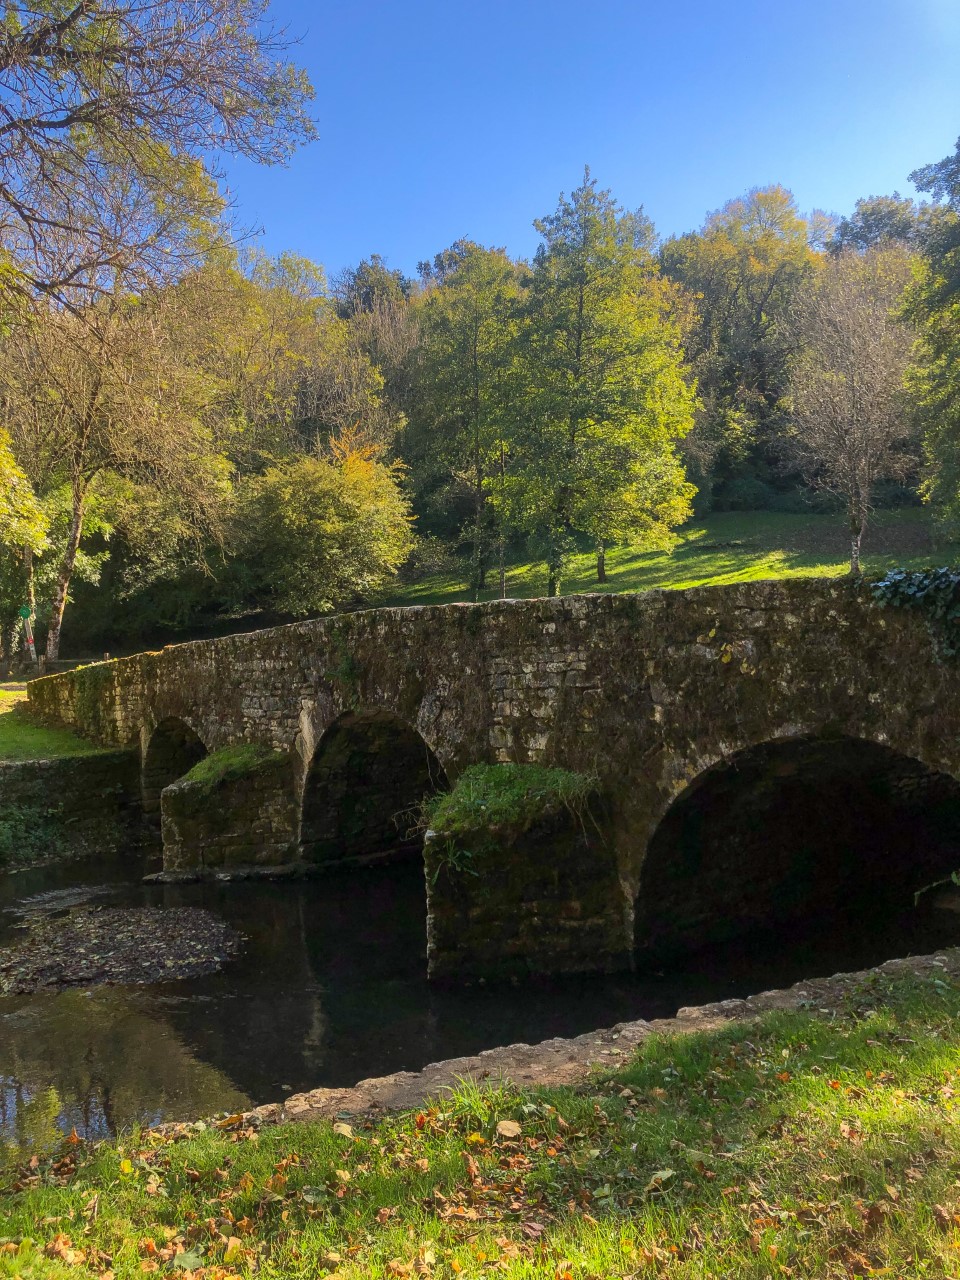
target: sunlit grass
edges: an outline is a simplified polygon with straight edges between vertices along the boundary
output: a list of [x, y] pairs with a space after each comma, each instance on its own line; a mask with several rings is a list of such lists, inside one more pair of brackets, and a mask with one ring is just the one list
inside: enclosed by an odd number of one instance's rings
[[[574, 556], [563, 582], [563, 593], [642, 591], [658, 588], [675, 589], [777, 578], [838, 576], [848, 572], [847, 545], [842, 523], [836, 517], [759, 512], [720, 513], [680, 531], [680, 541], [672, 552], [639, 552], [617, 547], [607, 553], [607, 583], [597, 583], [593, 554]], [[864, 544], [864, 568], [868, 574], [879, 574], [895, 566], [915, 567], [953, 561], [960, 551], [956, 545], [930, 546], [929, 517], [924, 509], [909, 509], [878, 514]], [[425, 604], [458, 602], [471, 598], [465, 579], [435, 576], [390, 594], [383, 604]], [[544, 565], [524, 561], [508, 566], [506, 596], [517, 599], [544, 594], [547, 585]], [[497, 573], [492, 572], [483, 599], [494, 599], [498, 593]]]
[[960, 1128], [957, 1123], [959, 990], [949, 979], [875, 977], [862, 986], [836, 1018], [793, 1011], [695, 1036], [651, 1038], [627, 1066], [582, 1088], [521, 1093], [504, 1084], [470, 1085], [413, 1113], [336, 1128], [329, 1122], [252, 1131], [184, 1130], [176, 1141], [145, 1134], [89, 1149], [81, 1144], [16, 1175], [0, 1205], [0, 1276], [30, 1277], [112, 1273], [119, 1279], [190, 1269], [210, 1280], [234, 1277], [483, 1277], [601, 1280], [653, 1277], [956, 1277], [960, 1260]]
[[26, 713], [26, 693], [20, 690], [0, 689], [0, 762], [18, 762], [90, 754], [100, 750], [96, 745], [83, 739], [66, 729], [47, 727], [32, 720]]

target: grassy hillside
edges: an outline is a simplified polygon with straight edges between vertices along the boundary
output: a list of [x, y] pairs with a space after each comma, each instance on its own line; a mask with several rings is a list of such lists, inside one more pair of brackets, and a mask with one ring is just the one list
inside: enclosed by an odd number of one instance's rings
[[32, 720], [25, 714], [26, 694], [21, 686], [0, 686], [0, 762], [29, 761], [95, 753], [100, 749], [94, 744], [77, 736], [69, 730], [44, 726]]
[[[588, 554], [576, 557], [563, 584], [564, 594], [600, 591], [640, 591], [655, 588], [679, 588], [781, 577], [839, 575], [848, 571], [848, 544], [843, 522], [839, 517], [756, 512], [733, 512], [714, 515], [682, 529], [678, 546], [671, 552], [638, 552], [623, 548], [610, 551], [607, 557], [608, 582], [603, 586], [595, 581], [595, 556]], [[896, 565], [914, 567], [951, 562], [960, 554], [960, 545], [935, 543], [928, 513], [921, 508], [879, 513], [864, 542], [865, 571], [878, 574]], [[393, 592], [378, 603], [389, 605], [449, 603], [471, 599], [465, 579], [436, 576]], [[511, 564], [507, 577], [507, 596], [514, 598], [542, 595], [546, 589], [546, 571], [542, 563]], [[482, 598], [491, 599], [497, 595], [496, 572]]]

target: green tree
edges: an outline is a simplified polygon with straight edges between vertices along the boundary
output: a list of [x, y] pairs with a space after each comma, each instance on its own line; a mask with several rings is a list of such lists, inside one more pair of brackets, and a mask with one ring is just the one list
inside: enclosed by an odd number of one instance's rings
[[820, 234], [801, 216], [791, 193], [779, 185], [754, 189], [709, 216], [702, 229], [664, 243], [660, 256], [666, 274], [688, 291], [694, 308], [685, 331], [685, 347], [696, 377], [701, 406], [685, 448], [698, 484], [722, 506], [754, 505], [770, 479], [778, 474], [776, 441], [782, 424], [781, 406], [791, 348], [787, 323], [798, 290], [822, 257], [811, 246], [811, 239]]
[[828, 242], [828, 248], [833, 255], [849, 249], [861, 251], [893, 244], [914, 248], [919, 242], [930, 216], [930, 206], [918, 204], [908, 197], [903, 197], [896, 191], [890, 196], [875, 196], [859, 199], [856, 203], [854, 213], [848, 218], [840, 218]]
[[504, 546], [503, 505], [493, 501], [505, 480], [508, 451], [507, 437], [521, 285], [520, 270], [502, 249], [487, 249], [463, 239], [436, 257], [433, 269], [422, 263], [421, 274], [432, 283], [420, 305], [418, 358], [403, 451], [414, 468], [416, 488], [434, 508], [451, 507], [462, 516], [457, 525], [471, 545], [471, 584], [476, 594], [484, 587], [493, 552], [498, 551], [502, 576]]
[[324, 612], [371, 593], [388, 581], [409, 554], [413, 541], [409, 505], [399, 485], [398, 466], [382, 462], [377, 446], [364, 442], [357, 433], [348, 432], [332, 441], [323, 456], [301, 456], [269, 468], [260, 476], [249, 477], [240, 487], [237, 515], [238, 530], [233, 584], [243, 603], [265, 604], [297, 617]]
[[926, 461], [925, 494], [953, 530], [960, 524], [960, 139], [953, 154], [910, 175], [917, 188], [934, 196], [937, 211], [920, 242], [921, 256], [916, 282], [908, 299], [907, 312], [919, 329], [917, 359], [910, 375], [910, 386], [916, 398], [923, 431]]
[[219, 445], [241, 473], [258, 470], [277, 458], [321, 447], [329, 437], [360, 423], [366, 436], [388, 443], [397, 425], [383, 397], [383, 380], [329, 295], [322, 267], [289, 252], [274, 258], [252, 253], [239, 263], [220, 253], [169, 291], [164, 305], [176, 324], [185, 358], [200, 372], [211, 391], [204, 413], [205, 422]]
[[46, 548], [49, 521], [24, 472], [14, 457], [8, 432], [0, 428], [0, 663], [6, 664], [9, 660], [19, 627], [18, 609], [28, 603], [31, 558]]
[[165, 293], [136, 298], [109, 296], [81, 315], [51, 306], [11, 330], [0, 349], [0, 398], [18, 459], [41, 499], [65, 492], [69, 494], [69, 528], [59, 552], [55, 586], [46, 619], [46, 652], [49, 659], [58, 657], [62, 623], [84, 533], [99, 486], [110, 476], [176, 497], [181, 510], [197, 529], [200, 539], [215, 532], [221, 515], [219, 493], [208, 460], [214, 446], [201, 418], [210, 389], [169, 326]]
[[678, 331], [663, 305], [669, 294], [659, 282], [652, 254], [653, 228], [642, 212], [626, 213], [586, 172], [583, 183], [548, 216], [534, 223], [543, 238], [535, 259], [518, 339], [520, 394], [512, 437], [512, 464], [505, 479], [502, 502], [517, 527], [527, 532], [547, 563], [549, 595], [558, 594], [564, 565], [578, 534], [590, 537], [597, 549], [598, 577], [603, 581], [605, 548], [610, 541], [668, 545], [671, 527], [687, 516], [693, 488], [686, 483], [674, 449], [692, 424], [693, 395], [685, 380]]

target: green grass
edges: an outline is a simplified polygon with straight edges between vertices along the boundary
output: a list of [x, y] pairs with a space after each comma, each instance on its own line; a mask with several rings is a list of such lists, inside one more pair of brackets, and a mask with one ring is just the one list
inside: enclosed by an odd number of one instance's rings
[[452, 836], [509, 825], [522, 826], [542, 815], [546, 809], [558, 804], [575, 811], [582, 809], [596, 786], [596, 779], [564, 769], [522, 764], [477, 764], [464, 769], [451, 791], [431, 796], [425, 804], [424, 818], [438, 834]]
[[865, 983], [835, 1018], [783, 1012], [707, 1034], [651, 1038], [622, 1070], [579, 1089], [520, 1093], [506, 1085], [466, 1086], [419, 1111], [375, 1121], [287, 1126], [255, 1132], [237, 1120], [162, 1136], [147, 1132], [127, 1136], [118, 1144], [70, 1144], [7, 1176], [0, 1208], [0, 1277], [74, 1277], [112, 1272], [117, 1280], [189, 1270], [204, 1278], [412, 1277], [577, 1280], [728, 1277], [956, 1277], [960, 1268], [959, 989], [950, 980], [876, 976]]
[[204, 757], [181, 780], [199, 785], [208, 791], [212, 791], [222, 782], [240, 779], [256, 772], [268, 763], [281, 763], [286, 761], [285, 754], [260, 745], [243, 743], [224, 747]]
[[102, 749], [66, 729], [45, 726], [31, 719], [26, 712], [26, 692], [0, 688], [0, 762], [16, 762], [49, 759], [98, 753]]
[[[785, 577], [837, 576], [848, 572], [848, 544], [842, 521], [838, 517], [759, 512], [720, 513], [679, 530], [680, 542], [672, 552], [638, 552], [625, 548], [612, 549], [607, 556], [608, 583], [597, 584], [593, 554], [575, 556], [563, 583], [563, 593], [641, 591], [656, 588], [681, 588]], [[864, 564], [867, 574], [880, 574], [898, 565], [913, 568], [956, 561], [960, 548], [955, 544], [934, 544], [928, 512], [920, 508], [877, 513], [864, 543]], [[388, 605], [451, 603], [471, 599], [465, 580], [437, 575], [402, 589], [379, 602]], [[511, 599], [541, 595], [546, 591], [546, 570], [540, 563], [517, 563], [508, 567], [507, 594]], [[498, 594], [495, 570], [482, 599], [493, 599]]]

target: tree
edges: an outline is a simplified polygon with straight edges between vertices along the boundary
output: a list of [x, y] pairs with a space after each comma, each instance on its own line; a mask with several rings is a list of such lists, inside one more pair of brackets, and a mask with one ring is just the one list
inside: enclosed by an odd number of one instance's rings
[[10, 656], [12, 643], [19, 622], [18, 610], [28, 603], [28, 572], [31, 557], [46, 548], [49, 522], [26, 476], [14, 458], [8, 433], [0, 428], [0, 662], [6, 663]]
[[378, 589], [401, 565], [413, 546], [409, 505], [398, 484], [398, 465], [383, 462], [377, 445], [364, 442], [357, 432], [348, 432], [332, 442], [322, 456], [302, 456], [271, 467], [262, 476], [250, 477], [241, 486], [237, 514], [238, 534], [234, 564], [235, 586], [246, 603], [253, 601], [299, 617], [327, 611]]
[[216, 530], [221, 496], [209, 458], [213, 446], [201, 419], [210, 392], [201, 374], [185, 357], [181, 337], [168, 324], [164, 295], [106, 298], [81, 316], [53, 307], [14, 327], [0, 350], [0, 400], [19, 461], [41, 498], [64, 489], [69, 493], [70, 527], [59, 558], [54, 592], [47, 619], [47, 658], [58, 657], [61, 627], [90, 504], [105, 476], [116, 476], [130, 484], [143, 484], [158, 493], [175, 494], [182, 513], [196, 527], [198, 542]]
[[311, 451], [358, 422], [367, 437], [389, 442], [397, 422], [383, 398], [383, 379], [330, 299], [322, 267], [289, 252], [273, 259], [252, 253], [239, 263], [222, 253], [179, 283], [164, 301], [167, 312], [176, 311], [181, 341], [213, 392], [204, 417], [217, 443], [242, 472], [258, 470], [271, 461], [295, 452]]
[[502, 506], [492, 501], [505, 480], [508, 448], [507, 434], [521, 286], [519, 269], [503, 249], [487, 249], [464, 239], [436, 257], [434, 269], [422, 263], [421, 274], [432, 283], [420, 305], [420, 343], [408, 425], [404, 439], [406, 457], [415, 462], [418, 491], [429, 493], [432, 506], [450, 505], [463, 514], [461, 526], [471, 545], [471, 585], [476, 595], [485, 585], [486, 576], [495, 547], [503, 570], [504, 535]]
[[871, 248], [896, 244], [912, 248], [917, 246], [929, 217], [929, 206], [919, 204], [895, 191], [892, 196], [871, 197], [859, 199], [851, 216], [839, 220], [827, 246], [832, 254], [841, 253], [848, 249], [865, 251]]
[[955, 529], [960, 521], [960, 139], [953, 154], [910, 175], [917, 188], [934, 196], [936, 213], [922, 238], [920, 263], [916, 282], [908, 298], [907, 313], [919, 330], [917, 360], [910, 374], [910, 386], [917, 399], [919, 420], [923, 429], [926, 464], [924, 491], [946, 521]]
[[651, 251], [653, 228], [642, 212], [626, 213], [586, 172], [583, 183], [548, 216], [534, 223], [543, 238], [535, 259], [518, 338], [521, 392], [512, 441], [513, 462], [504, 484], [502, 501], [516, 526], [528, 532], [548, 563], [548, 595], [558, 594], [564, 565], [578, 534], [589, 536], [596, 546], [598, 578], [604, 580], [606, 544], [622, 541], [669, 545], [670, 527], [686, 517], [693, 488], [685, 482], [674, 448], [692, 424], [693, 395], [685, 381], [677, 330], [667, 314]]
[[685, 333], [686, 351], [697, 379], [700, 402], [696, 425], [684, 447], [695, 466], [694, 478], [720, 503], [731, 506], [751, 505], [775, 472], [775, 451], [790, 348], [788, 319], [798, 290], [820, 259], [810, 241], [819, 234], [817, 218], [812, 225], [800, 215], [792, 194], [780, 185], [754, 189], [709, 216], [701, 230], [665, 242], [660, 253], [664, 272], [689, 293], [695, 314]]
[[790, 364], [788, 399], [791, 425], [785, 443], [788, 454], [810, 482], [844, 501], [850, 538], [850, 571], [859, 574], [862, 539], [867, 527], [875, 484], [882, 479], [903, 479], [917, 466], [915, 435], [904, 393], [904, 381], [914, 336], [898, 315], [911, 277], [910, 258], [902, 249], [872, 249], [861, 255], [849, 250], [831, 259], [820, 274], [809, 283], [797, 300], [795, 331], [798, 349]]
[[277, 163], [315, 132], [305, 110], [313, 91], [303, 73], [280, 59], [290, 41], [266, 22], [267, 0], [119, 0], [108, 7], [88, 0], [8, 0], [0, 30], [0, 79], [4, 109], [0, 141], [0, 240], [14, 272], [4, 279], [32, 293], [72, 298], [115, 287], [120, 274], [127, 284], [165, 277], [197, 248], [183, 243], [183, 229], [207, 221], [219, 212], [212, 158], [227, 151], [264, 163]]

